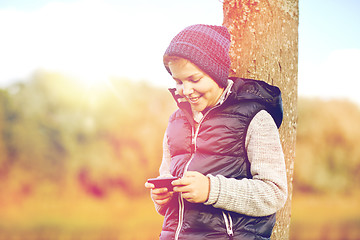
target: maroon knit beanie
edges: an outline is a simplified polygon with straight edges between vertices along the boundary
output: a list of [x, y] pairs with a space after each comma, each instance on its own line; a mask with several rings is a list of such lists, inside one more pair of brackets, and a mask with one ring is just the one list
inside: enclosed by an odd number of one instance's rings
[[[230, 59], [229, 55], [230, 39], [230, 35], [226, 27], [220, 26], [206, 25], [201, 24], [197, 25], [193, 25], [186, 28], [176, 35], [173, 39], [165, 52], [164, 56], [175, 56], [187, 59], [206, 73], [221, 87], [226, 87], [230, 68]], [[165, 65], [167, 71], [171, 74], [170, 69]]]

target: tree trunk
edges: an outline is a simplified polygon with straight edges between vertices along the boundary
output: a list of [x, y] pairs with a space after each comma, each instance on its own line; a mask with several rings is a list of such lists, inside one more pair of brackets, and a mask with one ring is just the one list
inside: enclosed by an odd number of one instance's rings
[[275, 0], [271, 1], [259, 0], [224, 0], [223, 6], [224, 14], [224, 26], [228, 27], [230, 33], [232, 37], [230, 52], [232, 63], [230, 75], [238, 77], [264, 80], [270, 84], [278, 86], [282, 91], [284, 114], [284, 119], [280, 131], [280, 135], [286, 162], [288, 186], [289, 192], [288, 199], [283, 209], [277, 213], [277, 221], [272, 236], [272, 240], [280, 240], [289, 239], [290, 231], [291, 204], [292, 194], [292, 185], [294, 166], [296, 133], [297, 111], [297, 84], [298, 62], [298, 0]]

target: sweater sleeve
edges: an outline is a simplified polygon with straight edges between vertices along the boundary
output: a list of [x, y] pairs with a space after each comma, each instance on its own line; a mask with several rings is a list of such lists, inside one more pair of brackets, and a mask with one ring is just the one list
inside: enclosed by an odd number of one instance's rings
[[170, 175], [170, 162], [171, 158], [168, 143], [168, 139], [167, 134], [165, 131], [163, 142], [163, 152], [162, 161], [160, 166], [159, 171], [160, 176], [166, 175]]
[[274, 121], [268, 112], [262, 110], [253, 118], [249, 126], [246, 138], [246, 148], [251, 167], [250, 168], [253, 179], [243, 179], [239, 180], [225, 177], [220, 175], [215, 176], [209, 175], [210, 181], [210, 192], [208, 201], [204, 204], [250, 216], [266, 216], [274, 213], [282, 208], [287, 198], [287, 180], [285, 163], [278, 130]]
[[[165, 133], [163, 141], [163, 154], [162, 161], [160, 166], [159, 171], [160, 176], [171, 176], [170, 171], [170, 160], [171, 160], [169, 148], [167, 140], [167, 134]], [[155, 208], [158, 213], [162, 215], [165, 215], [165, 210], [166, 212], [167, 205], [163, 206], [161, 206], [157, 204], [154, 201]]]

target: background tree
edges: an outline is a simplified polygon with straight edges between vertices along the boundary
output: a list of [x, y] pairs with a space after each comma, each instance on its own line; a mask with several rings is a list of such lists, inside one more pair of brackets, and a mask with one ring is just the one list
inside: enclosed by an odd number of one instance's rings
[[297, 88], [298, 56], [298, 0], [276, 0], [272, 1], [258, 0], [224, 0], [223, 6], [224, 14], [224, 26], [228, 27], [229, 31], [232, 36], [232, 42], [230, 52], [232, 63], [231, 71], [230, 75], [245, 78], [261, 79], [271, 84], [279, 86], [282, 92], [284, 112], [284, 120], [280, 129], [281, 139], [286, 161], [289, 192], [289, 196], [284, 208], [277, 215], [277, 222], [273, 232], [272, 239], [289, 239], [293, 175], [294, 167], [296, 132], [297, 110]]

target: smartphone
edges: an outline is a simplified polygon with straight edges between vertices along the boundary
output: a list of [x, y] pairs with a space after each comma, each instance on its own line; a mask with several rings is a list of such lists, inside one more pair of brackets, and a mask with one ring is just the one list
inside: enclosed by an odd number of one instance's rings
[[165, 187], [169, 190], [167, 191], [171, 191], [173, 190], [173, 186], [171, 184], [172, 181], [179, 179], [178, 177], [167, 177], [163, 178], [151, 178], [146, 181], [155, 185], [155, 188], [163, 188]]

